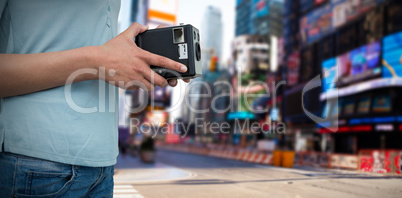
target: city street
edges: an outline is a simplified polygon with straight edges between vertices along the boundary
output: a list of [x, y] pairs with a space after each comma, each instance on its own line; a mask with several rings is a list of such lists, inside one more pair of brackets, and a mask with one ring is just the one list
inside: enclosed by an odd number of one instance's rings
[[119, 155], [115, 178], [115, 197], [200, 197], [324, 197], [399, 197], [402, 192], [402, 176], [387, 176], [376, 174], [361, 173], [354, 171], [330, 170], [307, 167], [296, 167], [292, 169], [280, 168], [211, 157], [170, 151], [158, 150], [155, 164], [142, 164], [138, 159], [127, 156], [123, 159]]

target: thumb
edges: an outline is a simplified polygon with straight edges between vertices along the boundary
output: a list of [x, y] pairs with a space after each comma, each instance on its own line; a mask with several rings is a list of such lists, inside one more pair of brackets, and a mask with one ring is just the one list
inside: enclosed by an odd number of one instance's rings
[[146, 31], [147, 29], [148, 31], [148, 26], [139, 24], [140, 23], [133, 23], [131, 26], [126, 29], [123, 33], [128, 36], [128, 37], [133, 38], [138, 35], [138, 34]]

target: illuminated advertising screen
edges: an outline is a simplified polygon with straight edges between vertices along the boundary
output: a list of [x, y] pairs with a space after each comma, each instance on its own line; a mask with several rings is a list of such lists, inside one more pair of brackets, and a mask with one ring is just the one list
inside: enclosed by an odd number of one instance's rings
[[[355, 19], [362, 14], [374, 8], [378, 4], [377, 0], [330, 0], [332, 1], [320, 7], [315, 9], [307, 14], [301, 18], [300, 23], [300, 31], [302, 42], [309, 44], [323, 37], [329, 33], [333, 30], [345, 24], [349, 21]], [[302, 12], [311, 8], [308, 0], [301, 0], [300, 3]], [[323, 0], [317, 0], [313, 3], [320, 4], [324, 2]]]
[[354, 113], [355, 105], [355, 101], [351, 99], [347, 100], [344, 103], [343, 114], [346, 115], [350, 115]]
[[329, 111], [330, 107], [331, 107], [329, 102], [327, 102], [322, 113], [322, 118], [327, 118]]
[[347, 5], [344, 0], [332, 0], [333, 8], [333, 14], [332, 25], [335, 29], [336, 28], [344, 24], [347, 20], [346, 11]]
[[336, 57], [336, 62], [331, 64], [336, 65], [336, 77], [333, 82], [335, 82], [337, 86], [341, 86], [346, 85], [363, 80], [369, 78], [375, 77], [381, 75], [381, 68], [380, 64], [381, 52], [381, 46], [380, 42], [373, 42], [373, 43], [366, 45], [351, 51], [340, 56]]
[[391, 101], [390, 96], [386, 94], [381, 94], [383, 95], [378, 95], [374, 97], [372, 107], [372, 111], [375, 113], [379, 113], [390, 112], [391, 110]]
[[300, 53], [298, 52], [292, 53], [294, 54], [289, 55], [287, 63], [288, 65], [288, 69], [287, 82], [290, 86], [298, 83], [299, 79], [300, 58]]
[[342, 55], [341, 55], [336, 58], [337, 64], [338, 66], [339, 64], [339, 77], [340, 79], [346, 77], [350, 76], [351, 75], [352, 65], [350, 55], [350, 53], [346, 53]]
[[168, 25], [169, 26], [174, 25], [176, 24], [177, 16], [176, 18], [178, 7], [178, 0], [149, 0], [148, 3], [148, 23], [151, 27], [155, 26], [155, 27], [160, 24]]
[[383, 58], [382, 63], [383, 73], [383, 77], [387, 78], [398, 77], [402, 77], [402, 32], [401, 32], [394, 34], [384, 37], [383, 42]]
[[370, 96], [365, 96], [361, 98], [360, 98], [358, 103], [357, 112], [357, 113], [362, 114], [370, 113], [369, 112], [370, 108], [371, 100]]
[[314, 3], [316, 6], [321, 4], [327, 1], [328, 0], [315, 0]]
[[370, 44], [354, 50], [350, 52], [350, 56], [352, 67], [352, 75], [357, 75], [373, 69], [379, 66], [381, 46], [379, 42], [375, 42]]
[[154, 91], [150, 93], [150, 98], [149, 98], [153, 103], [154, 106], [161, 107], [169, 107], [171, 104], [171, 88], [167, 87], [162, 88], [157, 86], [156, 86]]
[[333, 9], [333, 14], [332, 25], [334, 29], [343, 25], [349, 21], [354, 19], [358, 17], [360, 15], [370, 10], [376, 6], [378, 1], [374, 0], [332, 0], [331, 2]]
[[322, 71], [323, 77], [323, 92], [325, 93], [336, 88], [336, 80], [338, 75], [338, 71], [337, 62], [335, 58], [333, 58], [323, 62], [322, 65], [323, 73]]
[[303, 13], [313, 8], [315, 3], [315, 0], [299, 0], [300, 10], [301, 13]]
[[270, 113], [270, 117], [271, 121], [280, 121], [280, 109], [276, 107], [274, 108], [272, 108]]
[[332, 105], [330, 116], [333, 117], [337, 117], [339, 114], [340, 113], [342, 100], [338, 100], [338, 102], [334, 102], [332, 103], [333, 107]]
[[268, 15], [269, 13], [269, 7], [267, 1], [268, 0], [253, 0], [253, 4], [255, 12], [252, 13], [256, 15], [255, 16], [256, 18], [260, 18]]
[[149, 111], [146, 113], [145, 122], [146, 122], [152, 125], [156, 126], [160, 126], [166, 124], [168, 120], [168, 113], [164, 111]]
[[300, 23], [300, 28], [301, 38], [303, 43], [311, 43], [330, 33], [331, 31], [332, 12], [332, 8], [330, 4], [326, 5], [316, 9], [309, 13], [305, 16], [301, 18]]

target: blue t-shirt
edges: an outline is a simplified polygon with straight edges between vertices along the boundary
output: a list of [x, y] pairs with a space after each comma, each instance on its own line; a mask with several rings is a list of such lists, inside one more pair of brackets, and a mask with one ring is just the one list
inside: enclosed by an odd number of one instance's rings
[[[118, 154], [117, 139], [118, 93], [117, 88], [99, 80], [92, 80], [71, 84], [71, 96], [65, 92], [66, 85], [34, 93], [4, 98], [0, 98], [0, 151], [14, 153], [69, 164], [97, 167], [114, 165]], [[57, 0], [0, 0], [0, 53], [26, 54], [67, 50], [81, 47], [102, 45], [117, 34], [117, 20], [120, 7], [120, 0], [77, 0], [73, 1]], [[76, 111], [78, 107], [96, 112], [82, 113]]]

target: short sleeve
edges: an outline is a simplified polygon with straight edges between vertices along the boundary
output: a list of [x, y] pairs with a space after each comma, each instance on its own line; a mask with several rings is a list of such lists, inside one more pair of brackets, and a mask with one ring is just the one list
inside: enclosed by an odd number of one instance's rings
[[9, 0], [0, 0], [0, 20], [2, 18], [3, 12], [5, 8], [8, 1]]

